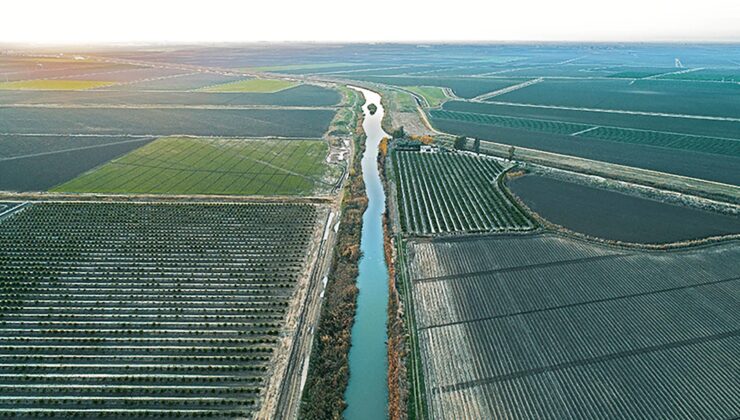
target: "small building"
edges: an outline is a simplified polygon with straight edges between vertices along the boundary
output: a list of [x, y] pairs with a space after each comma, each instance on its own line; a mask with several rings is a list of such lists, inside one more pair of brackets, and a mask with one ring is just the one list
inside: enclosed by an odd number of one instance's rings
[[422, 153], [435, 153], [438, 151], [437, 147], [430, 145], [421, 145], [419, 151]]
[[399, 151], [419, 151], [422, 144], [417, 141], [399, 140], [395, 140], [394, 143], [394, 148]]

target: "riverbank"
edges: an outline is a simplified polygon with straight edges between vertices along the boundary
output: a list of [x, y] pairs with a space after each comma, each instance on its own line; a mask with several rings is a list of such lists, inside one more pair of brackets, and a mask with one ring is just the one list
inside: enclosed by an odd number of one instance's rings
[[[349, 380], [349, 355], [351, 331], [355, 314], [358, 289], [355, 283], [359, 272], [358, 265], [361, 254], [359, 248], [363, 222], [362, 217], [368, 205], [361, 162], [356, 157], [352, 159], [343, 196], [337, 236], [337, 245], [333, 253], [332, 266], [327, 282], [322, 310], [314, 338], [308, 373], [302, 399], [299, 418], [312, 420], [341, 419], [345, 408], [344, 393]], [[353, 137], [355, 156], [361, 155], [365, 149], [365, 136], [362, 126], [363, 118], [359, 117]]]

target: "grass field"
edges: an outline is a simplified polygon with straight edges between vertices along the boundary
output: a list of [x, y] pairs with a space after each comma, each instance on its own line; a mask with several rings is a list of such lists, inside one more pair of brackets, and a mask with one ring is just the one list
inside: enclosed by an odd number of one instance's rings
[[411, 86], [406, 88], [406, 89], [423, 97], [426, 101], [429, 106], [435, 108], [440, 106], [449, 99], [442, 88], [433, 86]]
[[154, 142], [53, 189], [61, 192], [205, 194], [260, 195], [305, 195], [324, 190], [332, 185], [325, 180], [327, 168], [324, 163], [328, 150], [327, 144], [320, 140], [281, 140], [166, 137]]
[[16, 81], [0, 82], [0, 90], [62, 90], [66, 91], [75, 90], [85, 90], [111, 86], [116, 82], [106, 81], [80, 80], [70, 80], [42, 79], [40, 80], [30, 80]]
[[210, 92], [234, 92], [257, 93], [274, 93], [291, 88], [297, 85], [297, 83], [289, 81], [276, 79], [247, 79], [228, 83], [215, 85], [200, 89], [201, 91]]

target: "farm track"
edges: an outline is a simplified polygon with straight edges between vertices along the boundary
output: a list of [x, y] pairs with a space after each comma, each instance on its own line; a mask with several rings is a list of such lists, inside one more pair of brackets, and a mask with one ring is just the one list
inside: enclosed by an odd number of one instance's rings
[[254, 109], [263, 110], [331, 110], [336, 111], [340, 107], [330, 106], [293, 106], [271, 105], [196, 105], [174, 104], [97, 104], [93, 103], [83, 104], [27, 104], [18, 103], [14, 104], [0, 104], [0, 108], [30, 108], [53, 109], [187, 109], [220, 110], [250, 110]]
[[[284, 378], [280, 382], [281, 388], [275, 404], [275, 410], [264, 418], [286, 419], [293, 419], [298, 417], [299, 410], [311, 354], [314, 339], [313, 334], [318, 323], [322, 304], [325, 285], [319, 279], [327, 276], [331, 266], [334, 246], [336, 242], [336, 233], [330, 224], [333, 218], [329, 215], [325, 227], [325, 236], [321, 238], [317, 254], [319, 259], [313, 264], [305, 300], [301, 308], [296, 332]], [[339, 207], [337, 203], [333, 210], [337, 212]]]
[[575, 111], [620, 114], [664, 117], [716, 121], [721, 121], [740, 122], [740, 118], [724, 117], [704, 115], [681, 114], [656, 112], [638, 111], [615, 109], [608, 109], [581, 107], [576, 107], [553, 105], [533, 104], [496, 101], [486, 101], [487, 104], [512, 106], [517, 107], [566, 110]]
[[522, 83], [498, 90], [480, 95], [470, 100], [476, 102], [484, 102], [491, 98], [515, 91], [516, 90], [522, 89], [532, 85], [540, 83], [545, 79], [540, 77], [526, 81]]
[[9, 157], [0, 157], [0, 162], [24, 159], [36, 157], [52, 155], [76, 151], [94, 149], [107, 147], [120, 144], [144, 142], [150, 141], [154, 137], [143, 137], [125, 141], [95, 145], [65, 149], [54, 151], [29, 154]]
[[331, 203], [333, 198], [329, 196], [309, 196], [305, 197], [285, 196], [249, 196], [227, 195], [179, 195], [157, 194], [105, 194], [91, 193], [87, 194], [63, 193], [48, 193], [44, 192], [32, 193], [6, 192], [0, 191], [0, 201], [57, 202], [99, 203], [118, 202], [143, 203], [166, 203], [170, 202], [185, 203], [288, 203], [323, 204]]

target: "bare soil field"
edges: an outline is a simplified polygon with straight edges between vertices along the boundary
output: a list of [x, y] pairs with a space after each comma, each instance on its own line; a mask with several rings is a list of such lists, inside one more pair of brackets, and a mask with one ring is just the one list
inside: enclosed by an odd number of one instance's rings
[[740, 346], [740, 317], [736, 307], [740, 294], [740, 248], [737, 241], [709, 246], [664, 252], [613, 248], [549, 234], [493, 236], [409, 242], [407, 270], [412, 286], [416, 324], [430, 418], [588, 419], [697, 418], [733, 418], [740, 415], [740, 387], [732, 374]]

